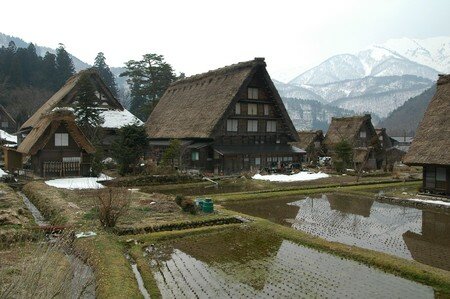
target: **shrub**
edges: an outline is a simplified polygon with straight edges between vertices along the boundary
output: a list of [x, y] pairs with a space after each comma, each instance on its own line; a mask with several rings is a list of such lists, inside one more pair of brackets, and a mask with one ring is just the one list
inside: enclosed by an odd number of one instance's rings
[[98, 213], [98, 217], [101, 223], [105, 227], [114, 227], [120, 217], [124, 215], [127, 211], [130, 205], [131, 201], [131, 195], [130, 191], [125, 188], [106, 188], [104, 189], [99, 189], [97, 193], [94, 197], [94, 203], [97, 209]]
[[181, 202], [181, 207], [184, 212], [188, 212], [192, 214], [196, 214], [197, 211], [195, 203], [190, 199], [183, 199]]

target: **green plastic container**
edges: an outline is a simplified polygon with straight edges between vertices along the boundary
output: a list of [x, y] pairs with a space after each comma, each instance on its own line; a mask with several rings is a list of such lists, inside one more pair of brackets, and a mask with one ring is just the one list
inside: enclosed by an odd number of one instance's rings
[[203, 201], [202, 210], [202, 211], [206, 213], [210, 213], [214, 212], [214, 207], [213, 202], [211, 198], [207, 198]]
[[196, 206], [200, 208], [201, 211], [203, 207], [204, 200], [203, 198], [196, 198], [195, 201]]

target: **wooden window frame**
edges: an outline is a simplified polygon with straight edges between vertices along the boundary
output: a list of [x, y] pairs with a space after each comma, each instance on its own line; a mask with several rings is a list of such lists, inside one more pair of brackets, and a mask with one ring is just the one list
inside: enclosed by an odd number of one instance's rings
[[258, 132], [258, 120], [248, 120], [247, 123], [247, 132]]
[[55, 143], [55, 147], [64, 147], [69, 146], [69, 134], [67, 133], [55, 133], [54, 136]]

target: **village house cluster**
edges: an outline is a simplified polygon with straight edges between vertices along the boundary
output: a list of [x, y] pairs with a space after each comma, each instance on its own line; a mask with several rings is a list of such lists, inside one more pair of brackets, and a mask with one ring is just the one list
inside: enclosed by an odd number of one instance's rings
[[[370, 115], [333, 118], [326, 134], [321, 131], [296, 131], [281, 98], [266, 69], [264, 58], [256, 58], [250, 61], [243, 62], [179, 80], [171, 84], [159, 101], [145, 124], [149, 141], [145, 159], [159, 163], [172, 140], [180, 140], [181, 150], [178, 164], [187, 169], [193, 169], [216, 175], [287, 169], [300, 169], [301, 165], [316, 166], [322, 161], [338, 161], [340, 146], [344, 141], [351, 151], [352, 168], [357, 171], [381, 169], [392, 170], [394, 163], [402, 161], [410, 165], [423, 166], [423, 191], [450, 194], [450, 157], [448, 151], [449, 129], [450, 75], [439, 77], [437, 92], [430, 104], [409, 151], [405, 157], [409, 144], [401, 144], [399, 140], [388, 136], [385, 129], [374, 128]], [[108, 89], [98, 74], [93, 70], [85, 70], [75, 75], [23, 124], [18, 129], [14, 119], [0, 106], [0, 122], [5, 168], [10, 171], [19, 171], [26, 162], [35, 174], [42, 176], [86, 176], [90, 174], [92, 156], [96, 150], [81, 128], [77, 126], [74, 114], [80, 76], [87, 76], [95, 88], [98, 102], [96, 104], [104, 121], [101, 126], [101, 147], [107, 153], [120, 128], [131, 124], [144, 125], [140, 120], [124, 108]]]

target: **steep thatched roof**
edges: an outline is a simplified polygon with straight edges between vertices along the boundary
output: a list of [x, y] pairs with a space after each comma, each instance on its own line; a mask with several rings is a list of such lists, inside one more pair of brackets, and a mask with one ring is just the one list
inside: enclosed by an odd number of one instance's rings
[[372, 149], [373, 148], [367, 147], [359, 147], [353, 149], [353, 162], [358, 163], [362, 163], [366, 162], [369, 155]]
[[94, 153], [96, 150], [76, 124], [75, 117], [71, 111], [65, 110], [59, 110], [43, 116], [26, 137], [20, 144], [17, 151], [26, 155], [32, 155], [36, 154], [38, 150], [42, 149], [52, 138], [55, 132], [61, 124], [65, 124], [70, 135], [80, 147], [84, 149], [88, 153]]
[[367, 114], [362, 116], [340, 117], [333, 117], [330, 125], [324, 140], [324, 144], [329, 148], [331, 148], [336, 144], [344, 140], [345, 140], [353, 144], [355, 139], [357, 138], [361, 128], [366, 122], [371, 122], [371, 114]]
[[16, 122], [15, 120], [4, 107], [4, 106], [0, 104], [0, 110], [2, 110], [4, 114], [8, 117], [9, 121], [16, 126]]
[[70, 78], [68, 80], [63, 87], [62, 87], [46, 102], [42, 106], [21, 126], [20, 131], [32, 128], [39, 122], [41, 117], [46, 114], [50, 113], [54, 108], [64, 106], [68, 106], [67, 104], [61, 105], [63, 101], [72, 96], [75, 95], [76, 91], [77, 84], [82, 75], [89, 75], [92, 81], [97, 83], [98, 86], [101, 90], [106, 96], [111, 105], [116, 109], [123, 110], [123, 106], [119, 102], [112, 94], [105, 84], [96, 70], [91, 68], [91, 69], [84, 70], [79, 72]]
[[249, 83], [256, 71], [262, 71], [279, 107], [287, 126], [291, 131], [292, 138], [296, 141], [295, 130], [282, 101], [265, 68], [266, 64], [263, 58], [256, 58], [253, 60], [239, 63], [177, 81], [170, 85], [148, 119], [146, 125], [148, 135], [152, 138], [213, 138], [214, 132], [228, 111], [232, 108], [232, 104], [241, 88]]
[[438, 165], [450, 165], [450, 81], [450, 75], [440, 75], [437, 85], [436, 93], [430, 103], [420, 124], [416, 135], [407, 154], [404, 159], [404, 163], [412, 165], [437, 164]]
[[315, 131], [299, 131], [297, 132], [299, 140], [299, 141], [291, 144], [295, 146], [305, 150], [313, 144], [316, 139], [323, 139], [323, 132], [322, 130], [319, 130]]

